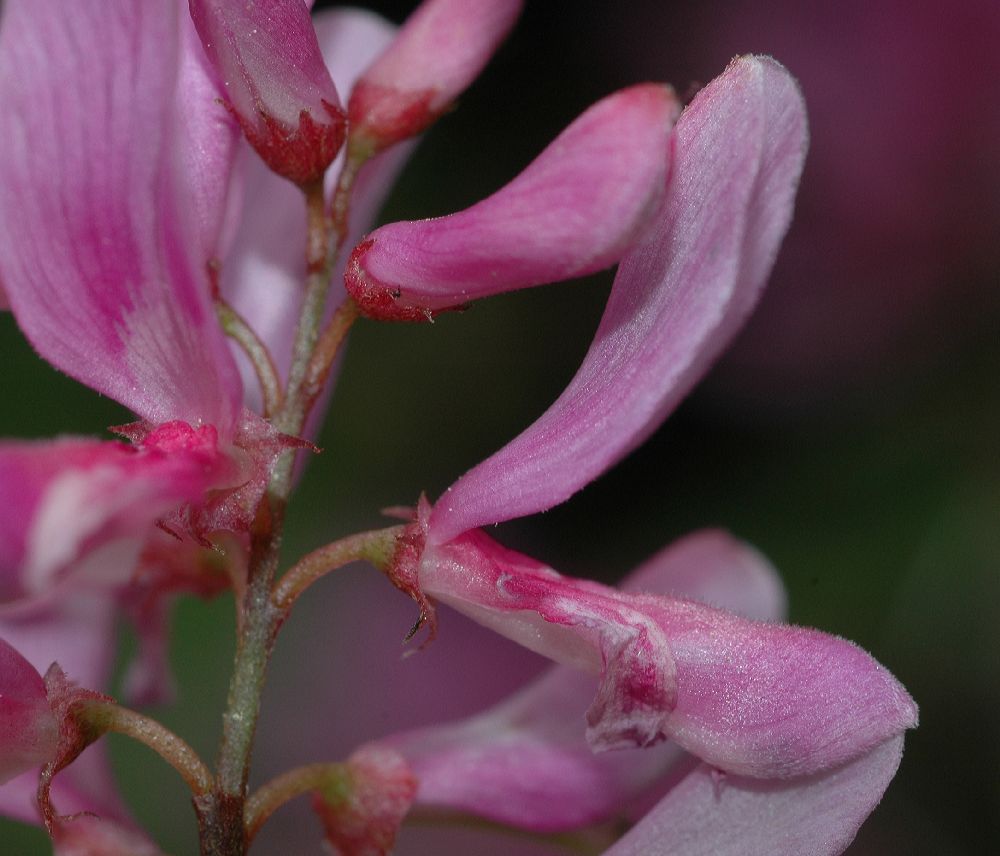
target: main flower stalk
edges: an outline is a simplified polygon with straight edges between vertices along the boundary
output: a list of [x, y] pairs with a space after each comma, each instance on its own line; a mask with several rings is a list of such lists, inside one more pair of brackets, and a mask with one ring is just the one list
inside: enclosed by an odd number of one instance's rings
[[[296, 450], [288, 449], [279, 457], [267, 489], [257, 509], [251, 534], [251, 549], [246, 590], [240, 612], [238, 640], [219, 749], [216, 788], [211, 795], [194, 798], [201, 831], [201, 853], [205, 856], [244, 856], [249, 844], [244, 815], [252, 750], [267, 668], [279, 628], [288, 611], [275, 604], [272, 595], [279, 567], [286, 506], [292, 489]], [[335, 255], [335, 234], [327, 213], [322, 181], [314, 181], [304, 188], [308, 227], [306, 251], [307, 276], [306, 291], [296, 333], [291, 367], [280, 410], [276, 413], [273, 422], [280, 431], [293, 436], [301, 433], [317, 395], [308, 383], [321, 332]], [[326, 348], [324, 377], [343, 339], [341, 334], [334, 347]], [[349, 184], [345, 183], [343, 192], [349, 193]]]

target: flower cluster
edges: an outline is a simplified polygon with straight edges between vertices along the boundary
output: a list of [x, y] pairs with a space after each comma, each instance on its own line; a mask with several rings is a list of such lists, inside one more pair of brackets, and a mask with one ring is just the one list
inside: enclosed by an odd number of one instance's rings
[[[405, 818], [451, 812], [544, 835], [624, 820], [635, 824], [608, 853], [839, 853], [847, 846], [895, 773], [916, 708], [901, 685], [869, 655], [844, 639], [784, 624], [781, 586], [763, 557], [721, 532], [700, 532], [668, 548], [616, 589], [567, 577], [492, 540], [479, 527], [539, 512], [566, 500], [646, 439], [713, 363], [755, 305], [788, 226], [807, 143], [804, 103], [792, 77], [769, 57], [739, 57], [683, 109], [669, 86], [643, 83], [610, 95], [589, 108], [507, 186], [462, 213], [366, 229], [418, 133], [430, 125], [472, 81], [517, 20], [519, 0], [426, 0], [398, 31], [372, 14], [348, 9], [311, 16], [303, 0], [167, 0], [149, 4], [118, 0], [7, 0], [0, 25], [0, 233], [0, 294], [36, 351], [52, 365], [131, 409], [138, 421], [112, 429], [124, 439], [0, 444], [0, 774], [0, 810], [47, 825], [58, 854], [158, 853], [114, 792], [97, 740], [115, 730], [147, 743], [179, 771], [192, 791], [204, 854], [243, 854], [269, 816], [295, 795], [311, 793], [328, 845], [345, 854], [388, 853]], [[279, 576], [281, 527], [294, 486], [296, 453], [309, 451], [345, 334], [357, 317], [418, 322], [497, 293], [580, 276], [618, 264], [618, 271], [594, 342], [566, 390], [531, 427], [460, 478], [433, 503], [421, 498], [404, 524], [320, 547]], [[368, 559], [420, 605], [420, 622], [437, 633], [437, 606], [449, 607], [557, 662], [552, 670], [494, 709], [464, 721], [377, 738], [345, 760], [296, 768], [249, 794], [247, 778], [264, 670], [276, 635], [311, 582], [350, 560]], [[234, 592], [240, 635], [218, 769], [212, 773], [179, 737], [107, 696], [115, 614], [133, 618], [142, 644], [123, 687], [135, 705], [165, 695], [166, 614], [173, 597]]]

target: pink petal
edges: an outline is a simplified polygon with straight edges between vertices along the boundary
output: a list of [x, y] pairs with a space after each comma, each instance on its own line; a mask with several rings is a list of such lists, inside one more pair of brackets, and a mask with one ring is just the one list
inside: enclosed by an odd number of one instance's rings
[[349, 107], [352, 136], [363, 137], [379, 149], [418, 133], [435, 120], [476, 77], [513, 26], [521, 10], [522, 0], [425, 0], [405, 23], [398, 37], [366, 72], [350, 94]]
[[562, 502], [645, 439], [689, 391], [732, 337], [758, 298], [789, 222], [806, 144], [806, 124], [801, 94], [786, 70], [768, 58], [745, 57], [738, 60], [699, 94], [677, 122], [673, 172], [663, 212], [649, 240], [634, 249], [622, 261], [601, 325], [578, 373], [562, 395], [539, 420], [500, 451], [462, 477], [436, 504], [431, 524], [431, 539], [441, 544], [468, 529], [533, 513]]
[[53, 856], [164, 856], [161, 850], [142, 833], [100, 817], [82, 816], [60, 825], [53, 841]]
[[24, 771], [36, 767], [52, 757], [58, 742], [58, 724], [48, 702], [45, 686], [40, 675], [25, 658], [0, 637], [0, 783], [5, 782]]
[[346, 128], [337, 91], [323, 60], [307, 6], [300, 0], [190, 0], [190, 12], [209, 58], [221, 76], [229, 102], [252, 146], [272, 170], [299, 184], [319, 180], [342, 146]]
[[[458, 810], [517, 827], [541, 831], [557, 831], [602, 822], [625, 807], [661, 779], [687, 755], [672, 742], [645, 749], [595, 754], [584, 738], [582, 714], [593, 694], [593, 677], [564, 666], [556, 666], [509, 699], [483, 713], [460, 722], [420, 729], [387, 740], [406, 757], [419, 781], [417, 804], [425, 808]], [[749, 610], [763, 618], [779, 618], [784, 608], [784, 594], [773, 568], [756, 551], [723, 532], [705, 530], [670, 545], [629, 575], [622, 586], [627, 590], [684, 595], [711, 600], [735, 610]]]
[[703, 764], [686, 777], [634, 828], [606, 852], [606, 856], [772, 856], [836, 856], [847, 848], [865, 819], [873, 811], [899, 766], [904, 738], [900, 735], [884, 742], [848, 764], [814, 776], [778, 781], [764, 781], [720, 774]]
[[242, 140], [238, 123], [224, 104], [224, 89], [207, 58], [190, 16], [181, 14], [181, 40], [175, 110], [178, 127], [177, 154], [181, 161], [177, 177], [188, 186], [184, 187], [187, 215], [197, 226], [194, 235], [201, 243], [196, 259], [208, 261], [223, 258], [234, 227], [234, 201], [239, 201], [241, 194], [239, 170], [235, 169], [237, 152]]
[[588, 109], [512, 182], [492, 196], [458, 214], [432, 220], [392, 223], [373, 232], [352, 254], [346, 279], [348, 290], [367, 315], [383, 319], [420, 320], [437, 311], [462, 305], [472, 299], [591, 273], [617, 262], [662, 200], [670, 157], [669, 135], [678, 105], [670, 88], [644, 83], [609, 96]]
[[[241, 477], [233, 462], [219, 451], [211, 427], [195, 430], [181, 423], [167, 423], [142, 449], [121, 443], [66, 439], [46, 443], [0, 444], [0, 485], [3, 513], [0, 517], [0, 598], [8, 599], [38, 592], [55, 582], [72, 564], [75, 578], [104, 582], [123, 582], [131, 573], [134, 560], [153, 522], [183, 503], [201, 500], [207, 488], [227, 485]], [[176, 442], [166, 444], [164, 433], [171, 432]]]
[[464, 812], [500, 823], [541, 832], [556, 832], [603, 822], [652, 785], [686, 755], [670, 741], [651, 747], [595, 754], [584, 738], [583, 712], [593, 694], [593, 677], [558, 665], [517, 694], [491, 710], [461, 722], [408, 732], [386, 741], [406, 757], [419, 783], [416, 805], [426, 809]]
[[0, 274], [18, 322], [39, 353], [63, 371], [119, 401], [155, 424], [173, 419], [210, 422], [226, 433], [234, 420], [241, 397], [239, 379], [211, 307], [205, 262], [197, 252], [212, 241], [198, 233], [192, 209], [208, 222], [209, 193], [191, 195], [192, 180], [185, 172], [184, 146], [205, 136], [177, 118], [183, 49], [179, 7], [170, 3], [141, 4], [92, 0], [75, 4], [71, 16], [58, 0], [12, 0], [6, 3], [0, 39], [0, 106], [4, 115], [0, 169], [0, 228], [8, 247], [0, 259]]
[[[302, 192], [270, 171], [257, 157], [245, 159], [246, 187], [244, 211], [232, 251], [223, 263], [222, 290], [229, 302], [239, 311], [268, 346], [282, 377], [287, 375], [305, 275], [306, 224]], [[355, 9], [339, 9], [320, 13], [315, 20], [316, 32], [323, 55], [334, 78], [344, 87], [350, 87], [366, 64], [391, 41], [395, 29], [387, 21], [372, 13]], [[379, 156], [366, 164], [357, 178], [351, 204], [347, 246], [352, 246], [368, 228], [410, 150], [407, 146]], [[237, 347], [236, 359], [242, 370], [249, 406], [260, 413], [261, 405], [258, 382], [248, 361]], [[331, 305], [340, 305], [345, 295], [341, 269], [333, 277]], [[331, 191], [342, 154], [327, 175], [327, 189]]]
[[787, 597], [781, 579], [769, 561], [752, 546], [735, 538], [724, 530], [706, 529], [688, 535], [670, 544], [638, 566], [619, 585], [626, 592], [658, 594], [691, 599], [723, 609], [744, 617], [762, 621], [781, 621], [787, 613]]
[[502, 548], [477, 530], [444, 545], [427, 545], [415, 571], [421, 591], [549, 658], [600, 675], [597, 697], [587, 714], [589, 743], [598, 749], [648, 745], [668, 737], [696, 756], [728, 772], [767, 778], [807, 775], [847, 761], [917, 723], [916, 706], [899, 683], [864, 651], [844, 640], [809, 629], [753, 621], [692, 601], [652, 594], [625, 594], [601, 585], [565, 577], [531, 559]]
[[506, 550], [477, 530], [451, 543], [425, 549], [419, 568], [419, 585], [425, 593], [537, 653], [600, 677], [596, 695], [587, 713], [588, 739], [601, 749], [651, 745], [663, 739], [676, 698], [675, 664], [662, 628], [613, 590], [599, 584], [569, 579], [525, 556]]
[[678, 695], [667, 729], [669, 738], [685, 749], [726, 772], [764, 778], [780, 778], [812, 774], [852, 759], [917, 723], [917, 707], [898, 681], [866, 652], [846, 640], [806, 628], [752, 621], [690, 601], [664, 597], [636, 596], [633, 605], [653, 618], [663, 629], [676, 662]]

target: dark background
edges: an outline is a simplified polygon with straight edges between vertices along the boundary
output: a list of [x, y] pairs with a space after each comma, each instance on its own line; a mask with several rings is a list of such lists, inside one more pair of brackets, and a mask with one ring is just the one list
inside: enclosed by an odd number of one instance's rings
[[[909, 735], [901, 771], [850, 853], [980, 854], [1000, 844], [997, 719], [1000, 629], [997, 421], [998, 321], [1000, 154], [1000, 14], [993, 3], [871, 3], [530, 2], [519, 27], [458, 108], [425, 136], [382, 218], [435, 216], [465, 207], [505, 183], [591, 102], [615, 89], [645, 79], [667, 80], [685, 95], [721, 72], [732, 55], [770, 52], [800, 78], [810, 112], [812, 144], [795, 221], [761, 308], [734, 349], [660, 431], [636, 453], [560, 509], [500, 528], [496, 537], [570, 573], [613, 581], [660, 546], [697, 527], [721, 525], [759, 547], [781, 571], [790, 595], [792, 620], [856, 640], [898, 676], [921, 705], [921, 727]], [[568, 382], [594, 333], [611, 280], [611, 274], [499, 298], [425, 326], [356, 325], [321, 442], [292, 513], [289, 555], [360, 528], [381, 525], [377, 509], [437, 493], [538, 416]], [[6, 314], [0, 320], [4, 359], [2, 429], [7, 436], [97, 433], [126, 419], [119, 409], [37, 361]], [[230, 603], [183, 604], [174, 651], [180, 680], [178, 705], [159, 714], [208, 757], [212, 757], [231, 655]], [[116, 766], [143, 822], [170, 853], [193, 852], [193, 829], [182, 792], [146, 754], [114, 740]], [[269, 697], [310, 692], [317, 673], [293, 667], [294, 649], [319, 654], [309, 622], [351, 623], [333, 600], [351, 596], [326, 592], [330, 606], [305, 608], [277, 662], [307, 682], [274, 678]], [[38, 833], [12, 831], [5, 852], [45, 852]], [[398, 22], [414, 4], [384, 2], [369, 5]], [[339, 704], [349, 713], [359, 687], [346, 687]], [[383, 679], [381, 664], [370, 663], [370, 682]], [[281, 730], [277, 713], [261, 724]]]

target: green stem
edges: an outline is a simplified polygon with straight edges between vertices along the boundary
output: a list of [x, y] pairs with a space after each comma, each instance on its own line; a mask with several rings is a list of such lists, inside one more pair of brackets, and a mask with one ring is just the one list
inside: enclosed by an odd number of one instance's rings
[[248, 357], [261, 385], [264, 407], [264, 416], [268, 417], [278, 412], [282, 402], [281, 382], [271, 354], [265, 344], [240, 314], [222, 299], [217, 297], [215, 302], [216, 312], [224, 332], [239, 344]]
[[336, 246], [339, 251], [346, 239], [349, 226], [349, 206], [351, 194], [355, 181], [361, 168], [374, 153], [374, 147], [366, 141], [360, 141], [353, 137], [349, 137], [346, 156], [333, 196], [331, 206], [332, 229], [336, 238]]
[[243, 607], [243, 614], [220, 744], [216, 792], [194, 801], [201, 829], [201, 853], [205, 856], [244, 856], [248, 845], [244, 827], [244, 808], [247, 792], [250, 760], [267, 665], [282, 615], [270, 602], [270, 592], [278, 565], [281, 527], [280, 507], [274, 508], [270, 497], [266, 497], [258, 511], [253, 530], [249, 577]]
[[205, 794], [213, 788], [214, 780], [209, 770], [189, 744], [158, 722], [144, 715], [109, 701], [88, 700], [79, 704], [76, 714], [90, 726], [102, 732], [114, 732], [128, 736], [152, 749], [178, 772], [195, 795]]
[[[295, 451], [290, 449], [278, 458], [267, 491], [258, 510], [251, 535], [252, 545], [236, 652], [218, 757], [217, 787], [213, 793], [195, 797], [201, 832], [202, 856], [244, 856], [249, 843], [244, 821], [250, 760], [267, 666], [278, 630], [287, 613], [271, 597], [279, 561], [285, 511], [293, 482]], [[303, 186], [307, 210], [306, 283], [284, 396], [273, 412], [272, 423], [280, 432], [299, 437], [355, 314], [357, 308], [349, 301], [337, 312], [321, 338], [321, 330], [336, 253], [346, 234], [350, 191], [363, 158], [349, 152], [335, 192], [333, 219], [327, 214], [322, 180]]]
[[[217, 788], [213, 794], [194, 800], [201, 829], [202, 856], [244, 856], [248, 844], [243, 821], [251, 754], [268, 662], [282, 615], [269, 599], [278, 567], [285, 509], [293, 480], [294, 451], [287, 451], [279, 458], [264, 498], [258, 508], [251, 535], [251, 552], [233, 670], [218, 757]], [[330, 233], [321, 181], [304, 188], [308, 225], [306, 255], [308, 276], [284, 401], [272, 420], [278, 429], [292, 435], [300, 433], [309, 409], [303, 397], [302, 385], [319, 333], [330, 275]]]
[[246, 802], [246, 830], [247, 838], [252, 841], [260, 828], [278, 808], [295, 798], [306, 793], [324, 790], [344, 779], [348, 769], [344, 763], [317, 763], [293, 769], [273, 779], [261, 787]]
[[[273, 421], [275, 426], [283, 432], [294, 435], [300, 432], [304, 423], [306, 404], [301, 395], [308, 365], [315, 349], [322, 322], [332, 270], [331, 228], [326, 213], [322, 182], [318, 182], [305, 188], [308, 232], [306, 253], [307, 277], [304, 297], [294, 342], [284, 405]], [[272, 485], [279, 494], [286, 498], [290, 492], [286, 481], [273, 481]]]
[[315, 350], [307, 367], [303, 384], [303, 395], [309, 408], [313, 405], [325, 386], [334, 362], [352, 325], [359, 315], [359, 310], [352, 298], [347, 297], [335, 312], [319, 337]]
[[398, 525], [381, 530], [353, 535], [315, 550], [298, 561], [281, 579], [275, 587], [271, 599], [275, 607], [287, 613], [298, 597], [313, 583], [332, 571], [357, 560], [367, 560], [380, 569], [387, 567], [395, 549], [397, 538], [405, 527]]

